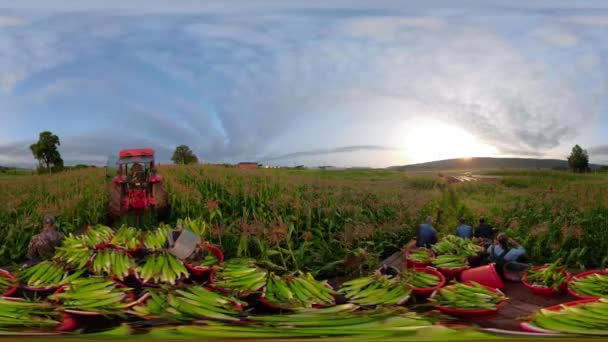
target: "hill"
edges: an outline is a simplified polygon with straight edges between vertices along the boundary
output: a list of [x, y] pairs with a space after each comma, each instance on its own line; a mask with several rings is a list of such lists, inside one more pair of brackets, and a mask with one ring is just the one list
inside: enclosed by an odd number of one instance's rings
[[[498, 158], [482, 157], [480, 158], [467, 158], [442, 160], [424, 163], [390, 167], [389, 169], [404, 171], [424, 171], [457, 170], [501, 169], [561, 169], [568, 168], [568, 163], [566, 160], [552, 159], [515, 158]], [[603, 165], [590, 164], [591, 169], [599, 169]]]

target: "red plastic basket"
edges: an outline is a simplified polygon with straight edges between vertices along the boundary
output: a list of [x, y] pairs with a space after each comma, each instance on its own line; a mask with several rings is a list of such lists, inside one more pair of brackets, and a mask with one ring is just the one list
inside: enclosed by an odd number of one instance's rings
[[591, 271], [584, 272], [574, 276], [568, 281], [567, 291], [572, 295], [578, 298], [583, 299], [594, 299], [599, 297], [585, 295], [577, 293], [577, 292], [570, 288], [570, 285], [574, 280], [586, 277], [595, 274], [599, 274], [608, 275], [608, 270], [589, 270]]
[[483, 266], [472, 268], [465, 270], [461, 273], [460, 278], [462, 282], [467, 282], [474, 281], [482, 285], [494, 288], [503, 289], [505, 287], [504, 283], [497, 272], [494, 263], [490, 263], [490, 264]]
[[[435, 308], [444, 313], [456, 317], [463, 317], [461, 318], [470, 317], [474, 317], [489, 316], [494, 314], [498, 312], [499, 307], [503, 305], [507, 302], [507, 299], [504, 299], [496, 305], [496, 308], [490, 309], [478, 309], [470, 310], [454, 308], [440, 305], [434, 305]], [[482, 285], [487, 289], [492, 292], [503, 294], [500, 290]], [[433, 292], [430, 298], [433, 298], [439, 290]]]
[[72, 332], [76, 330], [79, 326], [78, 322], [77, 321], [74, 317], [74, 315], [64, 312], [62, 314], [62, 320], [59, 326], [56, 327], [56, 330], [62, 332]]
[[414, 271], [419, 272], [431, 274], [439, 277], [439, 282], [436, 286], [428, 288], [413, 288], [413, 292], [416, 296], [423, 297], [427, 297], [431, 295], [435, 291], [440, 288], [444, 286], [446, 282], [446, 278], [438, 271], [434, 269], [430, 268], [415, 268]]
[[5, 297], [9, 297], [14, 294], [17, 290], [18, 289], [17, 282], [17, 281], [13, 275], [9, 272], [5, 270], [1, 269], [0, 270], [0, 276], [3, 277], [8, 278], [11, 282], [12, 280], [13, 287], [9, 289], [0, 296]]
[[57, 290], [61, 286], [51, 286], [44, 288], [36, 288], [30, 287], [26, 285], [22, 285], [21, 288], [26, 291], [36, 293], [34, 294], [41, 295], [46, 295], [51, 294]]
[[[560, 271], [566, 276], [566, 281], [563, 282], [557, 290], [553, 288], [544, 286], [540, 286], [534, 285], [528, 282], [527, 281], [528, 272], [525, 272], [522, 278], [522, 283], [534, 293], [540, 296], [547, 297], [551, 297], [556, 295], [566, 290], [567, 288], [568, 282], [571, 277], [569, 273], [561, 268], [556, 269]], [[534, 267], [535, 271], [549, 267], [545, 265], [541, 266]]]
[[134, 256], [141, 252], [143, 249], [145, 244], [143, 239], [142, 241], [141, 239], [139, 246], [133, 249], [127, 249], [126, 252], [133, 257]]
[[[409, 257], [412, 251], [407, 251], [405, 256], [407, 268], [423, 268], [432, 265], [432, 261], [427, 262], [421, 261], [410, 260]], [[424, 248], [419, 248], [417, 249], [412, 250], [414, 251], [419, 250], [423, 250], [427, 251], [428, 255], [432, 259], [436, 256], [432, 250]]]
[[454, 279], [459, 279], [462, 272], [470, 268], [470, 266], [465, 266], [467, 267], [455, 268], [445, 268], [437, 267], [437, 270], [443, 274], [446, 278], [451, 279], [456, 278]]
[[110, 243], [111, 242], [107, 242], [105, 243], [101, 243], [94, 246], [94, 249], [97, 250], [102, 250], [112, 248], [115, 246]]
[[[188, 263], [184, 262], [184, 265], [193, 276], [201, 276], [207, 273], [212, 271], [211, 267], [198, 266]], [[224, 257], [223, 253], [220, 248], [209, 243], [206, 242], [202, 244], [204, 248], [206, 248], [212, 252], [216, 256], [218, 263], [222, 263], [224, 261]]]
[[[520, 330], [528, 332], [536, 333], [541, 334], [559, 334], [559, 332], [549, 330], [538, 327], [529, 321], [520, 323]], [[567, 307], [582, 305], [599, 301], [598, 297], [591, 299], [586, 299], [569, 302], [562, 304], [560, 304], [545, 308], [545, 310], [554, 311], [558, 311], [562, 309], [562, 306], [569, 306]]]

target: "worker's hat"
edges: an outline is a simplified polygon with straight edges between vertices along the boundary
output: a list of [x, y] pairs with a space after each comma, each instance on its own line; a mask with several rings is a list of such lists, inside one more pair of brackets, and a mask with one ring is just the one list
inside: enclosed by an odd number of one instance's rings
[[55, 222], [55, 220], [53, 216], [49, 215], [47, 215], [46, 217], [45, 215], [44, 222], [46, 224], [54, 224]]

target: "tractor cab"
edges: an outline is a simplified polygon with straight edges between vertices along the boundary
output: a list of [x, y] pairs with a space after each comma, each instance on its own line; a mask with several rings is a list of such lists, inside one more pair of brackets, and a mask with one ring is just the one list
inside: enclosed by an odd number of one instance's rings
[[151, 183], [156, 183], [161, 181], [161, 179], [156, 173], [156, 167], [154, 161], [154, 151], [148, 148], [146, 149], [130, 149], [120, 151], [119, 158], [116, 162], [117, 167], [117, 175], [112, 182], [116, 183], [125, 184], [130, 188], [146, 188]]
[[154, 160], [154, 150], [149, 148], [140, 148], [138, 149], [128, 149], [120, 151], [118, 160], [116, 161], [117, 169], [117, 175], [112, 179], [113, 189], [110, 212], [114, 218], [118, 218], [127, 211], [139, 211], [152, 207], [157, 208], [166, 206], [166, 194], [162, 182], [162, 178], [157, 173], [156, 166]]

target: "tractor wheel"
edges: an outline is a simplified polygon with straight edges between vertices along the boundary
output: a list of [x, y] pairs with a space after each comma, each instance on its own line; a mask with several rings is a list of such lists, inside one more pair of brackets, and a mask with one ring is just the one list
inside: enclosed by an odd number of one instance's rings
[[156, 201], [155, 210], [159, 216], [163, 216], [167, 214], [168, 210], [168, 196], [163, 184], [161, 183], [153, 183], [152, 194]]
[[109, 206], [109, 215], [111, 219], [115, 221], [120, 219], [125, 212], [121, 205], [122, 199], [122, 190], [120, 185], [112, 185], [110, 201]]

